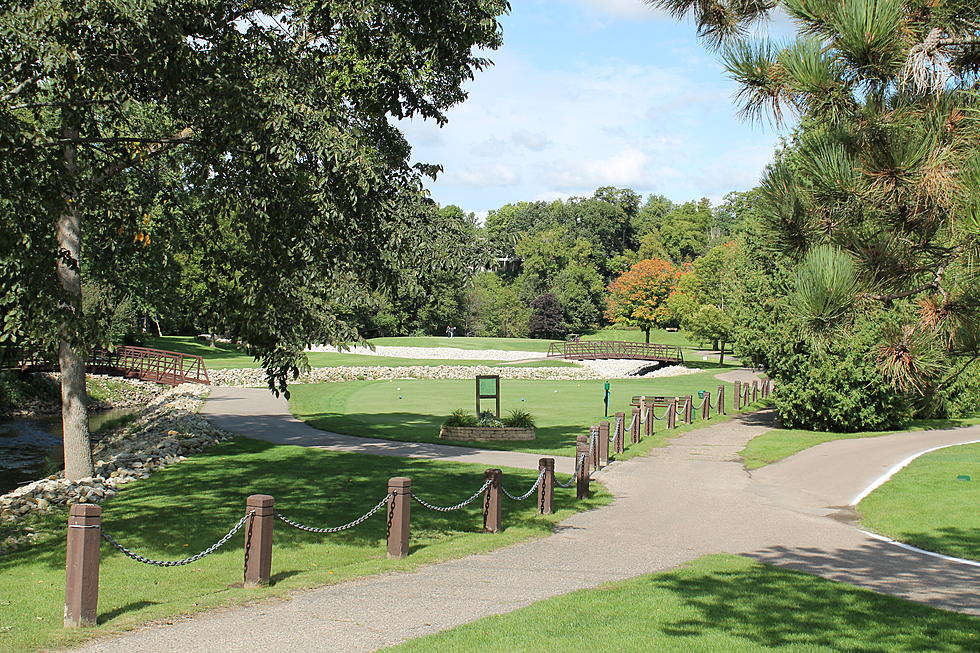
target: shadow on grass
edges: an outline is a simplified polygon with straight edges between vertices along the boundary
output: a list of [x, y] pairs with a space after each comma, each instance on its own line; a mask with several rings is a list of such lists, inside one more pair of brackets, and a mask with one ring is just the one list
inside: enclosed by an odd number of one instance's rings
[[[721, 570], [705, 573], [669, 573], [643, 579], [653, 588], [668, 590], [687, 608], [687, 616], [664, 624], [663, 633], [675, 637], [696, 637], [719, 631], [769, 648], [822, 646], [829, 650], [866, 651], [977, 651], [977, 630], [980, 620], [844, 585], [831, 583], [782, 569], [753, 565], [737, 571]], [[867, 572], [898, 571], [902, 582], [899, 562], [907, 562], [904, 555], [867, 549], [823, 551], [815, 549], [796, 550], [777, 548], [752, 557], [768, 563], [799, 568], [850, 583], [866, 580]], [[958, 607], [977, 607], [976, 595], [964, 597]], [[949, 569], [936, 567], [930, 570], [917, 566], [919, 572], [938, 572], [948, 579]], [[977, 575], [962, 574], [957, 580], [965, 590], [965, 581], [977, 582]]]
[[928, 551], [964, 558], [969, 560], [980, 561], [980, 530], [968, 528], [948, 527], [943, 527], [927, 532], [919, 532], [905, 531], [893, 534], [893, 538]]
[[127, 613], [137, 611], [154, 605], [158, 605], [160, 602], [140, 600], [136, 601], [120, 606], [113, 610], [98, 614], [98, 621], [104, 623], [116, 618]]
[[[276, 507], [286, 518], [318, 528], [342, 525], [364, 514], [386, 495], [388, 479], [395, 476], [411, 476], [415, 492], [435, 505], [453, 505], [472, 495], [485, 481], [481, 469], [474, 465], [335, 452], [272, 444], [244, 438], [218, 445], [180, 464], [161, 470], [148, 479], [126, 486], [103, 506], [103, 529], [125, 546], [151, 558], [170, 559], [184, 558], [213, 544], [244, 514], [246, 498], [252, 494], [270, 494], [276, 498]], [[417, 548], [442, 541], [461, 532], [482, 533], [482, 502], [478, 499], [461, 510], [447, 513], [428, 511], [416, 504], [412, 511], [412, 539]], [[64, 512], [46, 517], [45, 528], [51, 536], [36, 545], [0, 557], [0, 571], [28, 562], [41, 563], [51, 568], [64, 568]], [[385, 548], [386, 526], [384, 508], [357, 527], [327, 536], [333, 544]], [[505, 527], [526, 527], [543, 534], [551, 531], [551, 523], [537, 518], [532, 501], [505, 507]], [[276, 522], [275, 547], [301, 546], [324, 536], [305, 533]], [[505, 470], [504, 483], [510, 489], [523, 493], [537, 478], [537, 471]], [[573, 490], [555, 492], [555, 510], [570, 508], [575, 504]], [[227, 546], [240, 546], [242, 537], [239, 533]], [[106, 555], [120, 555], [107, 549]]]

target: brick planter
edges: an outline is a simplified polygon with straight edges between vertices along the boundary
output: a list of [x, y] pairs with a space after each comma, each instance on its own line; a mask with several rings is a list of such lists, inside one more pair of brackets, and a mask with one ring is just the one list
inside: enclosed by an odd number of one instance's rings
[[439, 435], [439, 439], [464, 440], [535, 440], [535, 430], [531, 428], [501, 427], [462, 427], [442, 426]]

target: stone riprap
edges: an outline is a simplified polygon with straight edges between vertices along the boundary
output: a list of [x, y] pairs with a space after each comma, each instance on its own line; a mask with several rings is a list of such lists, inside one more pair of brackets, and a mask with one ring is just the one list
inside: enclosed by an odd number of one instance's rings
[[[49, 510], [56, 506], [80, 502], [97, 503], [115, 494], [117, 487], [137, 479], [148, 477], [153, 471], [185, 459], [186, 455], [198, 452], [231, 436], [211, 425], [198, 411], [209, 388], [196, 384], [186, 384], [161, 392], [152, 400], [134, 421], [124, 427], [111, 431], [94, 446], [95, 476], [74, 481], [65, 480], [60, 473], [20, 487], [0, 497], [0, 523], [16, 522], [29, 514]], [[33, 539], [33, 531], [24, 528], [0, 542], [0, 554]]]

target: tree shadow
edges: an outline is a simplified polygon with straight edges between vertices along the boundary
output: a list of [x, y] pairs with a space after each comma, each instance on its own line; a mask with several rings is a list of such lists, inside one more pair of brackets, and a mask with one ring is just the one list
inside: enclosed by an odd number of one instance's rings
[[927, 532], [904, 531], [893, 537], [903, 542], [928, 551], [976, 561], [980, 561], [980, 530], [955, 527], [943, 527]]
[[159, 605], [159, 602], [153, 601], [140, 600], [129, 603], [98, 615], [98, 622], [104, 624], [126, 613], [140, 610], [155, 605]]

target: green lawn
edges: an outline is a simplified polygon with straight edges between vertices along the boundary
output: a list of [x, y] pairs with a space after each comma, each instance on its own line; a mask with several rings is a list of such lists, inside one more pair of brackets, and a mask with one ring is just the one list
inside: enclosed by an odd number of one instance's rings
[[878, 652], [909, 653], [924, 651], [962, 653], [980, 650], [980, 618], [946, 611], [798, 572], [763, 565], [742, 557], [719, 555], [700, 558], [680, 568], [552, 598], [506, 614], [493, 616], [384, 650], [393, 653], [455, 653], [462, 651], [521, 653], [565, 653], [575, 651], [714, 653], [743, 653], [767, 651], [786, 653]]
[[[290, 409], [296, 417], [319, 429], [347, 434], [417, 442], [434, 442], [531, 452], [553, 455], [574, 455], [575, 437], [586, 432], [588, 426], [603, 420], [603, 381], [501, 380], [502, 416], [515, 408], [532, 412], [538, 426], [536, 440], [519, 442], [466, 442], [438, 440], [439, 427], [452, 411], [459, 408], [474, 412], [474, 383], [473, 379], [459, 380], [406, 379], [391, 381], [358, 381], [291, 386]], [[666, 396], [696, 395], [698, 390], [714, 391], [721, 382], [714, 378], [714, 370], [683, 376], [648, 379], [616, 379], [611, 381], [610, 416], [619, 410], [629, 413], [631, 397], [635, 395]], [[657, 422], [657, 430], [663, 430], [663, 422]], [[483, 406], [493, 408], [487, 401]], [[731, 388], [728, 393], [731, 406]]]
[[[745, 467], [750, 470], [775, 462], [822, 443], [837, 440], [876, 437], [894, 434], [895, 431], [845, 433], [823, 432], [788, 429], [775, 429], [750, 440], [740, 454], [743, 458]], [[916, 420], [905, 430], [912, 431], [959, 427], [980, 424], [980, 415], [959, 419], [927, 420]]]
[[[862, 501], [858, 507], [863, 525], [874, 531], [927, 550], [980, 561], [980, 489], [980, 444], [951, 447], [927, 454], [917, 459]], [[958, 476], [968, 476], [972, 480], [959, 480]]]
[[[550, 344], [554, 340], [520, 338], [462, 337], [448, 338], [443, 336], [425, 336], [421, 337], [387, 337], [370, 339], [376, 346], [429, 347], [445, 347], [472, 350], [489, 350], [547, 352]], [[645, 335], [643, 331], [635, 329], [604, 328], [593, 333], [580, 335], [583, 341], [601, 340], [614, 341], [645, 342]], [[651, 343], [678, 345], [689, 349], [700, 348], [700, 343], [692, 342], [683, 331], [671, 332], [657, 329], [651, 331]]]
[[[421, 564], [490, 550], [529, 538], [549, 535], [554, 525], [576, 511], [607, 503], [611, 497], [595, 484], [596, 495], [586, 502], [575, 502], [573, 489], [556, 489], [556, 515], [538, 516], [533, 501], [504, 503], [504, 532], [497, 534], [482, 533], [482, 503], [478, 500], [460, 512], [436, 513], [412, 505], [412, 553], [403, 561], [386, 560], [384, 510], [356, 528], [327, 536], [306, 533], [275, 523], [272, 588], [254, 590], [234, 589], [228, 585], [241, 581], [243, 537], [240, 533], [214, 555], [184, 567], [162, 568], [136, 563], [103, 544], [98, 628], [81, 630], [63, 630], [65, 512], [38, 517], [30, 524], [43, 534], [38, 544], [0, 558], [0, 650], [9, 653], [70, 645], [89, 637], [129, 628], [146, 621], [340, 581], [390, 570], [410, 570]], [[483, 483], [483, 468], [477, 466], [332, 452], [241, 439], [220, 445], [129, 486], [104, 504], [104, 529], [125, 545], [151, 558], [178, 559], [202, 550], [223, 535], [243, 514], [245, 497], [256, 492], [275, 495], [278, 510], [291, 519], [319, 527], [343, 524], [364, 513], [384, 496], [390, 476], [411, 476], [415, 491], [434, 504], [449, 505], [464, 499]], [[506, 469], [503, 483], [513, 492], [522, 492], [537, 478], [534, 471]]]
[[[483, 365], [506, 367], [514, 366], [535, 367], [575, 367], [574, 363], [557, 360], [518, 364], [489, 360], [415, 359], [358, 354], [323, 352], [312, 352], [307, 354], [311, 367], [350, 367], [355, 366], [378, 367], [433, 366], [451, 365], [458, 366], [479, 366]], [[146, 346], [188, 354], [202, 356], [208, 369], [256, 368], [261, 365], [239, 347], [228, 343], [217, 343], [213, 349], [205, 343], [189, 336], [166, 336], [162, 338], [152, 337], [147, 339]], [[478, 347], [467, 347], [472, 350]]]

